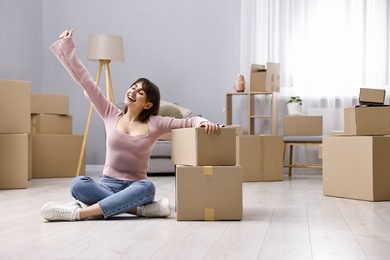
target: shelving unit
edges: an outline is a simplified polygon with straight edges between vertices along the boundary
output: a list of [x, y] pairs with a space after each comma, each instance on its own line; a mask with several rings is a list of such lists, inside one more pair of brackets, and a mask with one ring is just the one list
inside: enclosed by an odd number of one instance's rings
[[[270, 118], [272, 121], [272, 128], [271, 132], [275, 135], [277, 134], [277, 92], [227, 92], [226, 95], [226, 102], [225, 125], [231, 125], [233, 120], [232, 119], [233, 112], [232, 114], [233, 106], [233, 96], [247, 96], [248, 108], [248, 134], [252, 136], [255, 132], [255, 119], [266, 119]], [[261, 115], [255, 114], [255, 96], [259, 95], [267, 95], [265, 96], [271, 95], [271, 114], [267, 114]]]

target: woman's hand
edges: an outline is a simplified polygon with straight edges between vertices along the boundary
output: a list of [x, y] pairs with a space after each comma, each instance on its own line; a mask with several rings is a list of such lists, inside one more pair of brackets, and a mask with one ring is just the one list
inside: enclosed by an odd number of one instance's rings
[[60, 34], [59, 39], [71, 38], [73, 34], [73, 29], [69, 30], [70, 31], [66, 30]]
[[208, 134], [210, 134], [214, 133], [217, 129], [221, 127], [219, 124], [216, 124], [209, 121], [204, 121], [202, 122], [196, 127], [205, 128], [205, 132]]

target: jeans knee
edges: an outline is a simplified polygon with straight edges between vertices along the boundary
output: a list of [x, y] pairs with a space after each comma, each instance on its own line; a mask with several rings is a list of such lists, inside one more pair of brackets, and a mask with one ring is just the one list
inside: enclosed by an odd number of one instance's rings
[[70, 188], [72, 195], [74, 195], [78, 193], [78, 191], [83, 190], [85, 186], [85, 184], [91, 181], [94, 181], [89, 177], [83, 176], [79, 176], [77, 177], [76, 177], [71, 181]]
[[154, 183], [149, 180], [143, 180], [139, 181], [142, 185], [146, 192], [147, 193], [151, 195], [155, 195], [155, 187]]

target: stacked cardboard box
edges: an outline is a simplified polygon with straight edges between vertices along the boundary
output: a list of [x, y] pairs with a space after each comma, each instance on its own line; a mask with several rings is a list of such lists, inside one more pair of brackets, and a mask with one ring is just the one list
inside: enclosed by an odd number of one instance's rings
[[283, 179], [283, 137], [276, 135], [243, 135], [241, 125], [226, 125], [227, 128], [232, 128], [236, 129], [236, 164], [242, 167], [243, 182], [274, 181], [279, 181]]
[[273, 135], [243, 135], [241, 125], [226, 125], [227, 128], [234, 128], [236, 131], [236, 164], [242, 167], [243, 182], [274, 181], [279, 181], [283, 179], [283, 139], [281, 136]]
[[280, 64], [278, 63], [267, 62], [266, 66], [258, 64], [251, 64], [250, 85], [250, 92], [280, 92]]
[[[55, 94], [43, 94], [33, 93], [31, 96], [31, 122], [32, 144], [32, 178], [65, 177], [73, 177], [76, 175], [83, 138], [83, 135], [72, 135], [72, 117], [69, 113], [69, 103], [68, 96]], [[85, 155], [80, 172], [81, 176], [85, 174]]]
[[31, 171], [31, 160], [29, 160], [29, 144], [30, 122], [30, 104], [31, 86], [30, 82], [11, 80], [0, 80], [0, 168], [0, 189], [10, 189], [27, 188], [29, 171]]
[[[360, 96], [361, 105], [356, 107], [351, 107], [345, 108], [344, 117], [344, 131], [335, 131], [331, 132], [331, 136], [325, 137], [323, 141], [323, 191], [324, 195], [371, 201], [390, 200], [390, 174], [390, 163], [388, 156], [390, 153], [390, 132], [390, 106], [380, 106], [384, 99], [384, 90], [366, 89], [361, 89]], [[366, 106], [366, 102], [373, 105]]]
[[237, 135], [236, 140], [237, 146], [237, 150], [236, 154], [237, 158], [237, 164], [242, 166], [243, 174], [243, 181], [246, 182], [273, 181], [279, 181], [283, 180], [283, 140], [282, 136], [274, 135]]
[[221, 128], [215, 133], [207, 135], [203, 128], [187, 128], [172, 130], [172, 162], [177, 165], [176, 170], [176, 198], [177, 220], [242, 220], [242, 167], [236, 165], [236, 129], [232, 128]]

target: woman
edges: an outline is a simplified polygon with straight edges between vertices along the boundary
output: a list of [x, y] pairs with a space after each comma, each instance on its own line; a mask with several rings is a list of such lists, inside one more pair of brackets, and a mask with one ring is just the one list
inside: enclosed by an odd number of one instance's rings
[[90, 217], [102, 216], [106, 218], [123, 213], [130, 213], [138, 216], [149, 217], [168, 217], [171, 212], [169, 201], [165, 199], [154, 201], [155, 191], [155, 186], [147, 177], [146, 173], [148, 166], [152, 149], [155, 143], [162, 134], [168, 133], [171, 129], [189, 127], [204, 127], [205, 131], [211, 135], [219, 126], [201, 117], [178, 119], [158, 115], [160, 99], [160, 93], [158, 87], [145, 78], [140, 78], [131, 85], [125, 95], [124, 101], [125, 105], [123, 111], [119, 110], [116, 106], [106, 99], [87, 70], [76, 55], [76, 49], [72, 38], [73, 30], [62, 32], [59, 38], [50, 48], [72, 77], [84, 90], [84, 94], [91, 102], [104, 123], [107, 137], [106, 146], [106, 159], [103, 173], [97, 182], [88, 177], [83, 176], [73, 179], [71, 185], [71, 194], [76, 200], [75, 202], [63, 204], [56, 202], [48, 202], [42, 208], [41, 213], [44, 219], [51, 221], [62, 220], [76, 221], [86, 219]]

